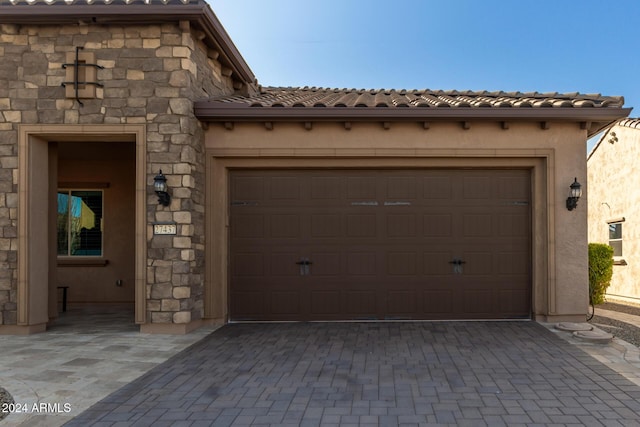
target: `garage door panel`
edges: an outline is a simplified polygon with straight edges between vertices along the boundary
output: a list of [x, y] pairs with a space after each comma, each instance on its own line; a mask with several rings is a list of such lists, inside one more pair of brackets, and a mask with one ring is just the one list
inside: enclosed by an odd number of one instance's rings
[[505, 213], [498, 216], [498, 231], [497, 235], [501, 237], [521, 237], [526, 238], [529, 232], [528, 217], [525, 213]]
[[463, 226], [462, 230], [463, 232], [463, 237], [480, 237], [487, 238], [493, 236], [492, 222], [493, 216], [488, 213], [469, 213], [462, 216]]
[[423, 236], [428, 238], [437, 237], [453, 237], [453, 215], [448, 213], [430, 213], [423, 215]]
[[442, 200], [447, 201], [451, 199], [453, 195], [453, 187], [452, 178], [449, 176], [443, 176], [434, 172], [433, 176], [428, 176], [423, 178], [423, 197], [425, 200], [434, 201]]
[[265, 269], [264, 256], [262, 252], [257, 253], [239, 253], [234, 255], [232, 262], [234, 275], [239, 277], [246, 276], [254, 276], [261, 277], [265, 275]]
[[[232, 171], [230, 183], [230, 318], [237, 320], [449, 319], [527, 318], [531, 311], [531, 219], [530, 172], [525, 170], [442, 170], [346, 170]], [[508, 182], [514, 182], [515, 190], [509, 187]]]
[[230, 310], [234, 315], [235, 320], [255, 319], [258, 316], [262, 318], [267, 311], [267, 296], [265, 292], [259, 291], [236, 291], [231, 294], [231, 303]]
[[530, 197], [530, 180], [528, 175], [524, 176], [520, 174], [512, 174], [510, 173], [506, 176], [501, 176], [497, 178], [497, 193], [496, 197], [500, 199], [512, 201], [528, 201]]
[[353, 199], [362, 200], [376, 200], [378, 196], [377, 192], [378, 188], [377, 180], [375, 176], [356, 176], [358, 177], [349, 176], [347, 179], [347, 198], [353, 200]]
[[497, 299], [499, 303], [498, 311], [504, 315], [515, 317], [524, 317], [523, 314], [527, 312], [529, 305], [529, 297], [527, 289], [508, 289], [499, 291], [499, 296]]
[[361, 237], [368, 238], [376, 238], [378, 229], [376, 214], [351, 214], [347, 216], [347, 229], [346, 236], [350, 238], [357, 238]]
[[343, 313], [344, 309], [341, 303], [342, 301], [342, 296], [340, 291], [334, 290], [326, 290], [324, 291], [312, 291], [310, 296], [311, 306], [311, 318], [330, 318]]
[[269, 217], [270, 227], [270, 236], [276, 238], [302, 238], [302, 234], [300, 218], [298, 215], [288, 214], [274, 214]]
[[462, 273], [466, 276], [491, 276], [495, 270], [493, 252], [486, 252], [464, 252], [459, 258], [464, 261], [462, 268]]
[[530, 265], [528, 261], [528, 253], [524, 252], [500, 252], [496, 254], [497, 262], [497, 266], [496, 270], [499, 275], [519, 275], [524, 278], [528, 277], [530, 269]]
[[386, 231], [385, 235], [389, 238], [414, 238], [417, 233], [417, 216], [413, 214], [391, 213], [386, 216]]
[[255, 215], [239, 214], [234, 217], [234, 226], [232, 229], [232, 237], [239, 238], [263, 238], [265, 235], [265, 225], [264, 227], [265, 219], [263, 215]]
[[492, 187], [490, 177], [484, 176], [464, 176], [462, 184], [462, 195], [465, 200], [484, 199], [490, 199], [492, 195], [491, 192]]
[[297, 252], [277, 252], [269, 254], [270, 265], [269, 263], [270, 271], [270, 276], [274, 277], [283, 276], [296, 276], [300, 275], [299, 267], [296, 263], [301, 259]]
[[270, 311], [274, 316], [289, 315], [294, 315], [298, 316], [302, 314], [301, 305], [301, 296], [299, 291], [292, 291], [278, 290], [270, 292]]
[[408, 176], [404, 177], [390, 177], [385, 179], [385, 194], [387, 200], [407, 200], [411, 201], [415, 200], [418, 193], [418, 187], [417, 178], [414, 176]]
[[454, 309], [453, 305], [454, 299], [454, 292], [451, 290], [442, 290], [436, 289], [434, 290], [426, 289], [422, 291], [422, 298], [423, 312], [426, 318], [442, 318], [438, 316], [440, 315], [450, 316]]
[[494, 306], [495, 300], [492, 289], [466, 289], [462, 294], [463, 310], [463, 314], [467, 314], [471, 317], [485, 318], [492, 315], [496, 314], [497, 311]]
[[393, 276], [415, 276], [417, 273], [417, 256], [416, 252], [410, 251], [392, 251], [387, 252], [387, 274]]
[[312, 200], [318, 200], [325, 203], [329, 200], [340, 200], [342, 196], [343, 179], [338, 177], [318, 176], [311, 177], [311, 188], [310, 195]]
[[386, 302], [387, 304], [385, 312], [386, 313], [385, 318], [390, 319], [410, 319], [415, 318], [418, 313], [419, 313], [418, 304], [415, 291], [404, 290], [406, 291], [391, 291], [386, 293]]
[[310, 267], [313, 276], [339, 276], [344, 274], [342, 266], [342, 260], [343, 256], [341, 252], [337, 250], [333, 252], [311, 252], [311, 259], [313, 263]]
[[264, 179], [260, 177], [242, 176], [238, 176], [231, 182], [231, 193], [234, 197], [233, 201], [251, 201], [255, 202], [263, 199], [265, 192], [264, 183], [265, 183]]
[[336, 214], [311, 214], [311, 237], [316, 238], [337, 238], [344, 235], [343, 226], [343, 216]]
[[299, 178], [294, 176], [289, 177], [283, 176], [272, 177], [268, 182], [269, 186], [269, 195], [271, 200], [300, 200], [301, 191], [300, 187], [301, 183]]
[[448, 276], [453, 274], [453, 267], [450, 263], [453, 259], [453, 254], [449, 252], [439, 252], [424, 252], [422, 257], [423, 263], [423, 269], [422, 274], [425, 276]]
[[373, 290], [351, 290], [344, 293], [345, 310], [346, 314], [350, 316], [351, 319], [369, 319], [376, 318], [378, 314], [377, 311], [377, 304], [378, 298], [376, 292]]
[[375, 276], [377, 273], [377, 252], [367, 251], [369, 252], [347, 252], [346, 256], [347, 260], [347, 270], [346, 272], [348, 276]]

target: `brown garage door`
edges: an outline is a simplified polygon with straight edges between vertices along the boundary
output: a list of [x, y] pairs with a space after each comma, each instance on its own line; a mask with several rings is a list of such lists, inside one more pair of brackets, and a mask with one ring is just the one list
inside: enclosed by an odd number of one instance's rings
[[530, 172], [526, 170], [321, 170], [233, 171], [230, 180], [230, 320], [465, 319], [530, 318], [531, 309], [531, 233]]

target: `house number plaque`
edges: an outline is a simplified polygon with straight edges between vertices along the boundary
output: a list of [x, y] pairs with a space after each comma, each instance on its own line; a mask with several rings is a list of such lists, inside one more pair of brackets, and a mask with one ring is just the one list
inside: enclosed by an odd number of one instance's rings
[[154, 235], [176, 235], [177, 233], [177, 227], [175, 223], [166, 223], [162, 224], [157, 223], [152, 225], [154, 225], [154, 230], [153, 228]]

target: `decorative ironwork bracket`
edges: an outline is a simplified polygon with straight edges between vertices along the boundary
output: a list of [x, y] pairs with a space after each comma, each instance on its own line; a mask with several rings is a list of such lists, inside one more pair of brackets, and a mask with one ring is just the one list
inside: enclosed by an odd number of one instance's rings
[[103, 84], [96, 82], [79, 81], [79, 67], [94, 67], [98, 69], [104, 69], [104, 67], [97, 64], [91, 64], [79, 61], [79, 51], [84, 48], [80, 46], [76, 47], [75, 61], [72, 63], [68, 63], [62, 64], [62, 68], [65, 69], [69, 66], [74, 67], [74, 81], [70, 82], [63, 82], [62, 85], [64, 88], [67, 85], [73, 84], [75, 92], [75, 99], [79, 104], [81, 106], [85, 105], [80, 101], [79, 95], [80, 85], [92, 85], [100, 87], [103, 87]]

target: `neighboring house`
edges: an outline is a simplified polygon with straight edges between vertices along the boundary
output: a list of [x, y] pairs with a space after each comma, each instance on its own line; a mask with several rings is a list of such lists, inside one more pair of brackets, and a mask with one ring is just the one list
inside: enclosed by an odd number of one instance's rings
[[614, 271], [611, 284], [607, 291], [607, 299], [640, 303], [640, 218], [640, 200], [636, 189], [640, 187], [640, 119], [623, 119], [605, 132], [588, 156], [588, 206], [589, 242], [607, 243], [614, 248]]
[[[204, 1], [97, 2], [19, 2], [0, 6], [0, 332], [19, 334], [42, 332], [58, 314], [59, 285], [68, 286], [70, 303], [130, 302], [135, 304], [135, 320], [143, 332], [184, 333], [206, 323], [248, 320], [493, 319], [584, 320], [587, 304], [587, 206], [583, 201], [571, 212], [564, 204], [574, 178], [586, 184], [585, 140], [629, 115], [621, 97], [579, 94], [413, 90], [385, 91], [261, 87], [208, 5]], [[153, 180], [163, 172], [171, 199], [159, 204]]]

